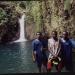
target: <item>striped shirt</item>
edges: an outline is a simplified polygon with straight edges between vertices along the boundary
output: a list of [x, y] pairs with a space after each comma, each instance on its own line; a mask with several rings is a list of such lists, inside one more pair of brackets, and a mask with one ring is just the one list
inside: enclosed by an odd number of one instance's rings
[[60, 49], [59, 48], [59, 41], [60, 40], [56, 41], [52, 38], [51, 38], [49, 39], [48, 40], [48, 45], [49, 55], [48, 59], [51, 59], [55, 56], [53, 55], [57, 55]]

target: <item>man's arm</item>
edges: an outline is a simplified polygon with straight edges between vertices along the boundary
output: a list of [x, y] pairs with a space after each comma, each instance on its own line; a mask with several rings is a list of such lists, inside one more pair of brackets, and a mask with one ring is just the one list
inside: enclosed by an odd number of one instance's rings
[[72, 48], [75, 48], [75, 40], [73, 39], [69, 40], [71, 41]]
[[33, 49], [32, 54], [33, 61], [37, 60], [36, 59], [36, 47], [34, 42], [33, 40], [32, 45]]
[[59, 43], [57, 51], [55, 56], [58, 56], [61, 48], [61, 44]]

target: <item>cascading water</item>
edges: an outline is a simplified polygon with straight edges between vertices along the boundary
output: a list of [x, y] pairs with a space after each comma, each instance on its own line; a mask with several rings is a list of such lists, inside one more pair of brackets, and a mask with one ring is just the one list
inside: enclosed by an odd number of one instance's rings
[[25, 28], [24, 27], [25, 23], [25, 19], [26, 17], [24, 13], [20, 19], [19, 18], [20, 30], [20, 36], [18, 40], [14, 41], [15, 42], [20, 42], [27, 41], [25, 35]]

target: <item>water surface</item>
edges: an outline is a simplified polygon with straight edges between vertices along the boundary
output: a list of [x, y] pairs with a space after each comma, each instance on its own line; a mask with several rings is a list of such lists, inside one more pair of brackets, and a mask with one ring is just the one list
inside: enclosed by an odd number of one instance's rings
[[[35, 63], [33, 63], [32, 58], [32, 49], [31, 42], [29, 41], [24, 42], [20, 43], [21, 42], [10, 44], [0, 45], [0, 74], [13, 73], [38, 73], [38, 71], [37, 67]], [[73, 53], [73, 59], [74, 69], [75, 67], [75, 53]], [[53, 66], [52, 72], [56, 72], [56, 70]], [[62, 72], [66, 72], [65, 68], [64, 70], [63, 68]], [[75, 72], [75, 69], [74, 70]]]
[[28, 42], [17, 43], [2, 45], [0, 45], [0, 74], [5, 73], [30, 73], [37, 72], [38, 71], [36, 66], [37, 65], [33, 63], [32, 58], [32, 52], [31, 54], [32, 51], [31, 42], [30, 42], [26, 41]]

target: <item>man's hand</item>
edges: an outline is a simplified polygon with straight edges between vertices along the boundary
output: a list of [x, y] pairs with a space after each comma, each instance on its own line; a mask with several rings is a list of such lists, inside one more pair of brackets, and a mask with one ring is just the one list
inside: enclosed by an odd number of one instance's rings
[[33, 62], [37, 61], [36, 60], [36, 51], [34, 51], [32, 55]]
[[57, 54], [55, 54], [50, 50], [49, 49], [50, 53], [54, 56], [52, 57], [57, 57]]
[[58, 55], [54, 55], [55, 59], [57, 56]]
[[34, 63], [36, 59], [34, 58], [36, 57], [33, 57], [33, 61]]

